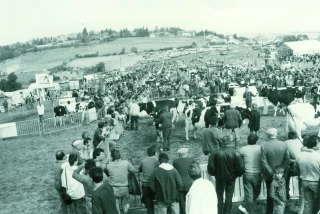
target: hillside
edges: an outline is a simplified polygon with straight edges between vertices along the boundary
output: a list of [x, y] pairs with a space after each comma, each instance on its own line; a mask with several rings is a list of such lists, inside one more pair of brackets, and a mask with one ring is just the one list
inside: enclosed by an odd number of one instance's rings
[[[144, 37], [142, 38], [121, 38], [116, 40], [109, 43], [105, 43], [75, 48], [76, 47], [54, 49], [50, 50], [45, 50], [34, 53], [28, 53], [23, 56], [8, 60], [0, 64], [0, 70], [8, 73], [15, 72], [20, 73], [34, 71], [44, 71], [49, 68], [56, 66], [62, 63], [63, 61], [68, 62], [78, 54], [82, 55], [87, 54], [99, 52], [99, 56], [108, 54], [119, 53], [125, 47], [126, 53], [130, 52], [131, 47], [137, 47], [139, 52], [152, 49], [155, 50], [162, 48], [171, 47], [178, 47], [182, 46], [191, 45], [192, 42], [197, 41], [197, 38], [172, 38], [156, 37], [154, 38]], [[114, 57], [114, 62], [110, 62], [110, 65], [105, 66], [111, 69], [119, 68], [119, 57]], [[81, 67], [87, 65], [82, 63], [81, 63]], [[79, 64], [79, 60], [77, 60], [77, 64]], [[87, 66], [91, 66], [90, 62]], [[133, 63], [136, 61], [132, 61], [132, 65]]]

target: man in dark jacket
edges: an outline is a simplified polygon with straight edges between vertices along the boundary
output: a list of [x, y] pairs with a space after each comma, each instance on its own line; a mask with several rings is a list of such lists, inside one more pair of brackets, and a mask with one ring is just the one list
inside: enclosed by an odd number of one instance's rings
[[271, 183], [273, 178], [275, 167], [278, 165], [283, 165], [285, 170], [284, 177], [286, 177], [286, 173], [288, 166], [290, 162], [290, 158], [286, 143], [281, 141], [277, 140], [277, 129], [273, 128], [269, 128], [267, 131], [268, 139], [268, 141], [261, 144], [261, 160], [264, 171], [263, 173], [265, 182], [266, 182], [267, 192], [267, 209], [266, 214], [272, 214], [273, 212], [273, 201], [271, 197], [270, 196], [270, 191]]
[[180, 176], [176, 169], [174, 169], [172, 165], [168, 164], [169, 158], [167, 154], [161, 153], [159, 156], [160, 165], [155, 171], [150, 179], [150, 186], [151, 190], [155, 193], [155, 197], [158, 202], [160, 213], [167, 213], [168, 207], [171, 211], [171, 214], [179, 214], [179, 205], [177, 201], [178, 197], [178, 191], [183, 191], [183, 184]]
[[98, 167], [91, 168], [89, 174], [94, 184], [94, 191], [92, 195], [92, 214], [117, 214], [119, 213], [117, 209], [116, 200], [115, 196], [114, 195], [113, 189], [108, 182], [103, 182], [103, 173], [102, 169]]
[[205, 129], [203, 132], [202, 143], [201, 141], [202, 149], [204, 155], [210, 155], [211, 152], [216, 149], [220, 148], [221, 140], [224, 135], [223, 134], [221, 130], [217, 128], [217, 124], [219, 119], [218, 117], [212, 117], [210, 120], [210, 124], [209, 128]]
[[185, 203], [186, 205], [186, 196], [192, 184], [192, 179], [189, 177], [188, 170], [192, 163], [194, 163], [194, 158], [188, 154], [189, 149], [187, 148], [181, 148], [178, 150], [179, 158], [174, 160], [173, 161], [173, 166], [178, 172], [181, 178], [184, 185], [183, 191], [179, 192], [179, 200], [180, 214], [186, 214]]
[[162, 131], [163, 137], [163, 147], [164, 151], [169, 151], [170, 149], [170, 142], [172, 127], [172, 119], [173, 115], [169, 110], [168, 106], [164, 106], [163, 110], [165, 111], [160, 115], [159, 120], [159, 128], [160, 126]]
[[102, 130], [104, 126], [104, 122], [99, 122], [98, 125], [98, 127], [95, 131], [93, 137], [93, 145], [95, 149], [103, 139], [104, 140], [106, 139], [104, 138], [106, 137], [102, 136]]
[[250, 130], [250, 133], [253, 134], [257, 134], [258, 130], [259, 132], [260, 126], [260, 114], [257, 108], [257, 104], [253, 104], [248, 126]]
[[[216, 180], [216, 189], [218, 201], [218, 214], [227, 214], [231, 213], [232, 205], [232, 199], [234, 191], [236, 178], [241, 176], [244, 172], [244, 164], [243, 159], [240, 152], [231, 146], [231, 141], [229, 136], [222, 137], [222, 148], [215, 150], [211, 153], [208, 161], [207, 170], [211, 176], [215, 176]], [[225, 202], [223, 205], [223, 195], [225, 191]]]
[[240, 139], [239, 132], [239, 128], [242, 124], [243, 122], [242, 117], [239, 111], [235, 109], [236, 105], [235, 104], [231, 104], [230, 107], [230, 109], [226, 111], [224, 121], [225, 119], [225, 127], [228, 131], [233, 132], [234, 132], [235, 136], [235, 145], [237, 148], [237, 141], [241, 140]]

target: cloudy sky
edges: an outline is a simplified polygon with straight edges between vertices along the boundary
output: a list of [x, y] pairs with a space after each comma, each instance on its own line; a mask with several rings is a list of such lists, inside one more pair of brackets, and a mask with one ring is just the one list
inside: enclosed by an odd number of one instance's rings
[[0, 0], [0, 26], [1, 32], [0, 41], [0, 45], [29, 40], [35, 37], [54, 36], [82, 31], [84, 25], [89, 30], [99, 31], [106, 28], [112, 28], [118, 30], [126, 27], [130, 30], [137, 27], [146, 26], [153, 30], [155, 26], [176, 26], [190, 30], [197, 30], [206, 29], [213, 30], [220, 33], [237, 33], [238, 35], [263, 34], [277, 33], [282, 34], [294, 31], [320, 31], [320, 25], [317, 23], [320, 18], [319, 10], [320, 6], [319, 0], [208, 0], [89, 0]]

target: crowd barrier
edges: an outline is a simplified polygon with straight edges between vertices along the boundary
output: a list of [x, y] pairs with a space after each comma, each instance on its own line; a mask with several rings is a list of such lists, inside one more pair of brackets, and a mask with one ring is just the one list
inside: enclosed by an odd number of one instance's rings
[[73, 128], [76, 128], [82, 125], [83, 121], [82, 113], [74, 113], [66, 116], [50, 118], [44, 120], [43, 123], [43, 133], [46, 134], [50, 134], [56, 132]]

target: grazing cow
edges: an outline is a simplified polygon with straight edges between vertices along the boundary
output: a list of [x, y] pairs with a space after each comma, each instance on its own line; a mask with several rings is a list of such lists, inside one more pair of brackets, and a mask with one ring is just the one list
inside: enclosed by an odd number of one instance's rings
[[[306, 90], [304, 87], [297, 87], [293, 88], [287, 87], [289, 88], [284, 88], [272, 89], [262, 88], [260, 94], [265, 94], [270, 102], [274, 105], [274, 116], [276, 116], [278, 107], [282, 108], [283, 106], [285, 107], [292, 103], [297, 97], [297, 102], [301, 102], [301, 99], [305, 96]], [[281, 110], [285, 116], [285, 110], [281, 109]]]
[[[296, 131], [299, 139], [302, 141], [301, 131], [305, 130], [308, 127], [315, 126], [319, 126], [320, 124], [320, 118], [317, 117], [320, 116], [320, 105], [315, 106], [309, 103], [297, 103], [289, 106], [288, 105], [286, 120], [287, 120], [286, 129], [287, 132], [292, 131]], [[319, 130], [318, 137], [320, 133], [320, 131]]]

